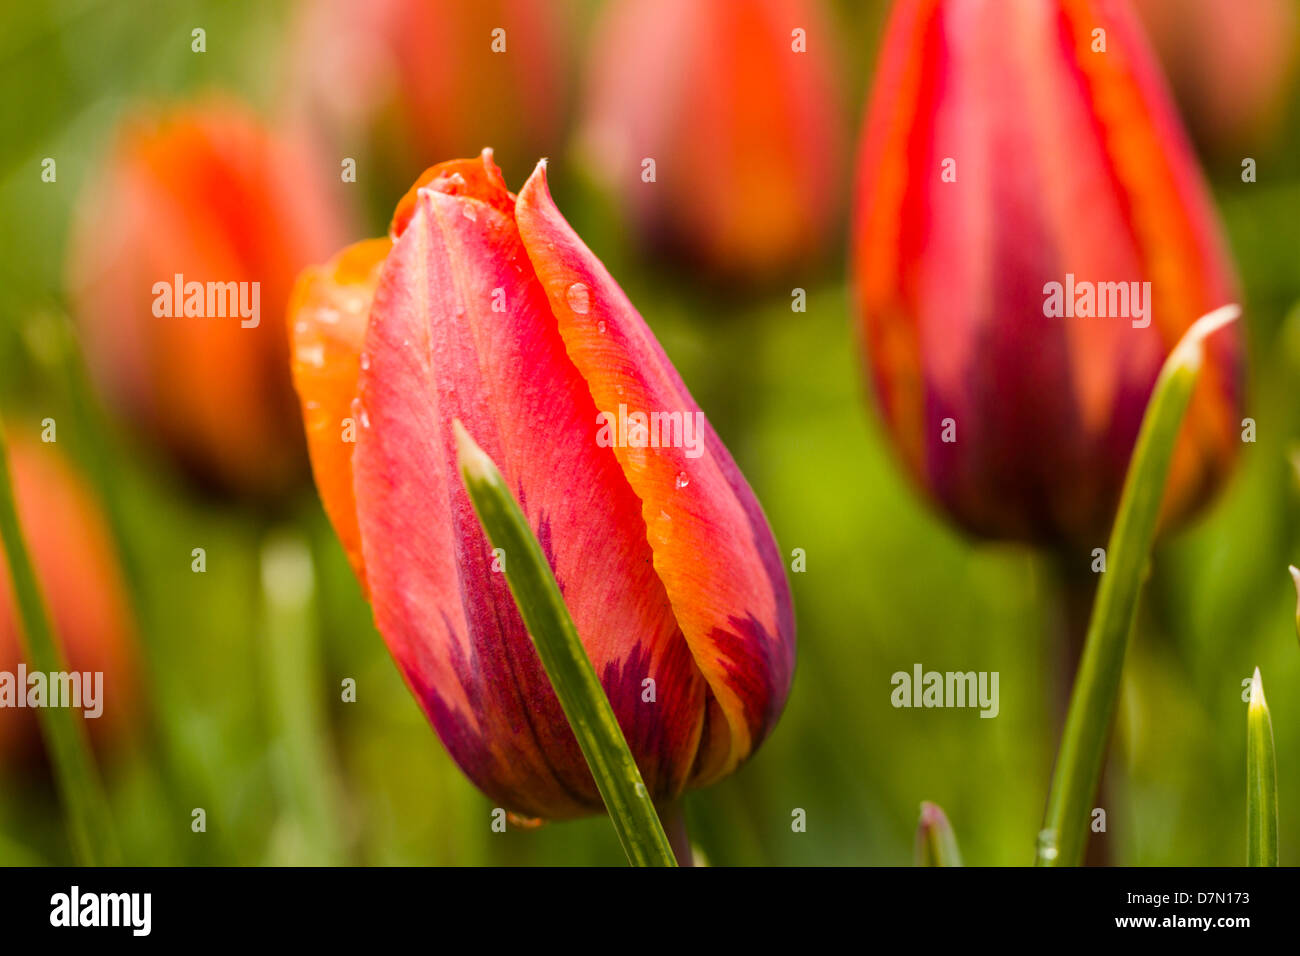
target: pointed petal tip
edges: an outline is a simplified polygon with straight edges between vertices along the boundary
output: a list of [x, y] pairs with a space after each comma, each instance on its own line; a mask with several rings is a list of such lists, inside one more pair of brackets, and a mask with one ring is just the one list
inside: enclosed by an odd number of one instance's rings
[[519, 203], [524, 204], [535, 204], [535, 196], [540, 195], [550, 199], [549, 186], [547, 177], [548, 169], [548, 159], [543, 157], [538, 162], [519, 193]]

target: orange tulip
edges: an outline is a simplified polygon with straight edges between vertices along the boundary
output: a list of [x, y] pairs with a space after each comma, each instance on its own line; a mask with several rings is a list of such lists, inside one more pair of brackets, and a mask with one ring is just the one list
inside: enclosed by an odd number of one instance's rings
[[477, 785], [504, 807], [535, 817], [566, 818], [601, 811], [602, 800], [507, 588], [500, 556], [491, 551], [458, 476], [452, 421], [461, 420], [498, 464], [538, 538], [653, 799], [662, 803], [733, 772], [772, 730], [788, 695], [794, 662], [794, 622], [788, 584], [775, 541], [752, 491], [639, 314], [552, 202], [542, 164], [515, 197], [486, 151], [480, 159], [446, 162], [428, 171], [397, 206], [389, 239], [364, 241], [302, 276], [290, 315], [295, 370], [319, 491], [374, 609], [375, 620], [407, 682], [454, 759]]
[[583, 142], [591, 165], [631, 211], [644, 234], [728, 274], [749, 277], [806, 263], [826, 246], [842, 201], [837, 184], [843, 140], [835, 76], [835, 40], [820, 3], [812, 0], [617, 0], [611, 4], [593, 39]]
[[302, 442], [286, 365], [284, 309], [296, 272], [336, 246], [343, 226], [322, 180], [329, 165], [269, 132], [243, 108], [230, 103], [211, 103], [154, 119], [134, 119], [125, 125], [105, 169], [87, 191], [76, 220], [70, 276], [75, 310], [93, 373], [116, 405], [169, 448], [186, 468], [217, 487], [245, 493], [276, 494], [302, 473]]
[[[137, 713], [134, 631], [110, 533], [87, 487], [52, 445], [10, 433], [9, 454], [18, 515], [37, 577], [68, 671], [102, 674], [102, 713], [86, 722], [94, 742], [104, 744], [119, 737]], [[18, 621], [3, 550], [0, 546], [0, 672], [16, 676], [23, 659]], [[0, 708], [0, 757], [13, 758], [37, 752], [39, 731], [34, 710], [7, 706]]]
[[[903, 0], [894, 8], [866, 121], [858, 177], [853, 263], [857, 307], [875, 392], [887, 429], [913, 474], [960, 524], [981, 535], [1045, 542], [1094, 544], [1106, 537], [1147, 400], [1166, 354], [1196, 318], [1237, 298], [1235, 279], [1205, 187], [1134, 17], [1124, 5], [1096, 0]], [[1216, 334], [1175, 455], [1164, 508], [1167, 520], [1186, 515], [1224, 479], [1239, 442], [1242, 360], [1236, 331]]]

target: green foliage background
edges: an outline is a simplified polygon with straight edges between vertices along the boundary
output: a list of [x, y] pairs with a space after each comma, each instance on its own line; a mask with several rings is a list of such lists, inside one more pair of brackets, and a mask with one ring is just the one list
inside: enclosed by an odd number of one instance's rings
[[[687, 803], [694, 839], [713, 864], [907, 864], [920, 799], [938, 801], [953, 822], [968, 864], [1030, 863], [1067, 694], [1059, 566], [1024, 549], [969, 542], [951, 531], [904, 480], [865, 399], [840, 252], [798, 284], [808, 288], [808, 313], [791, 314], [789, 288], [726, 290], [640, 254], [555, 144], [551, 169], [556, 199], [638, 305], [756, 489], [784, 551], [805, 549], [808, 571], [791, 576], [799, 622], [799, 666], [792, 696], [776, 732], [746, 768]], [[154, 687], [147, 726], [102, 765], [129, 863], [618, 864], [623, 856], [605, 818], [493, 834], [490, 803], [454, 767], [398, 677], [310, 486], [284, 511], [262, 514], [200, 496], [138, 439], [115, 424], [106, 433], [115, 486], [122, 488], [126, 552], [138, 571]], [[1280, 140], [1259, 155], [1259, 182], [1241, 184], [1238, 157], [1206, 161], [1245, 286], [1252, 369], [1248, 412], [1259, 424], [1232, 484], [1203, 522], [1158, 549], [1131, 650], [1106, 787], [1108, 858], [1123, 864], [1242, 864], [1245, 859], [1245, 680], [1260, 665], [1276, 730], [1282, 863], [1300, 863], [1300, 660], [1288, 563], [1299, 559], [1296, 453], [1300, 432], [1294, 385], [1300, 372], [1300, 135], [1294, 106]], [[67, 309], [63, 280], [69, 216], [121, 113], [137, 102], [173, 102], [217, 87], [269, 108], [282, 81], [278, 48], [289, 14], [282, 3], [55, 1], [4, 6], [0, 32], [0, 409], [9, 423], [58, 417], [62, 450], [90, 468], [87, 430], [100, 427], [74, 415], [67, 372], [41, 358], [42, 330]], [[0, 768], [0, 862], [70, 862], [53, 786], [41, 767]], [[959, 710], [894, 710], [889, 675], [919, 662], [932, 669], [1000, 671], [1001, 714], [993, 721]], [[259, 560], [268, 534], [302, 537], [316, 561], [316, 603], [306, 618], [280, 615], [263, 602]], [[847, 123], [855, 131], [884, 5], [843, 3], [837, 8], [846, 61]], [[362, 216], [376, 235], [406, 184], [363, 180]], [[278, 701], [304, 700], [308, 719], [286, 719]], [[40, 182], [42, 157], [58, 157], [58, 183]], [[189, 52], [192, 27], [207, 29], [208, 53]], [[191, 548], [207, 550], [207, 574], [190, 573]], [[207, 810], [207, 833], [190, 832], [193, 807]], [[357, 703], [339, 701], [343, 678], [356, 678]], [[793, 809], [807, 811], [807, 833], [791, 832]], [[574, 16], [578, 50], [591, 16]], [[506, 168], [516, 186], [528, 169]]]

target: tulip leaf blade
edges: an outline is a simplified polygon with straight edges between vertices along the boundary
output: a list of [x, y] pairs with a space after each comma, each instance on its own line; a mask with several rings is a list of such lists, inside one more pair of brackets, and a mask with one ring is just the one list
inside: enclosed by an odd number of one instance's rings
[[588, 764], [629, 861], [636, 866], [677, 866], [670, 842], [605, 693], [577, 633], [551, 569], [527, 521], [490, 457], [475, 443], [458, 420], [454, 422], [461, 478], [491, 546], [503, 549], [508, 556], [505, 573], [509, 588], [546, 672]]
[[[62, 802], [67, 812], [70, 844], [79, 862], [84, 865], [119, 865], [120, 857], [108, 801], [93, 758], [81, 714], [71, 707], [46, 706], [37, 708], [39, 720]], [[0, 542], [16, 607], [19, 634], [25, 657], [33, 673], [65, 673], [69, 670], [56, 640], [18, 514], [6, 437], [0, 425]]]
[[1262, 687], [1260, 672], [1256, 667], [1253, 676], [1248, 710], [1247, 759], [1247, 793], [1248, 865], [1258, 867], [1278, 867], [1278, 804], [1276, 776], [1276, 758], [1271, 718]]
[[1127, 473], [1107, 549], [1107, 569], [1101, 576], [1057, 757], [1036, 858], [1037, 865], [1070, 866], [1082, 863], [1090, 816], [1104, 759], [1127, 647], [1155, 533], [1171, 460], [1202, 364], [1206, 337], [1240, 317], [1240, 307], [1227, 305], [1198, 319], [1170, 353], [1161, 369], [1146, 408]]
[[963, 863], [954, 831], [942, 808], [930, 801], [922, 801], [915, 843], [915, 862], [916, 866], [941, 867], [961, 867]]

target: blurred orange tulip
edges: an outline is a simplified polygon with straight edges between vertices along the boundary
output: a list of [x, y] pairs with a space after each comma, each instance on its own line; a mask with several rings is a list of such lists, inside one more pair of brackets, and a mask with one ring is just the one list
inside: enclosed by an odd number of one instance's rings
[[582, 144], [590, 164], [631, 211], [648, 239], [703, 259], [720, 273], [750, 277], [808, 262], [826, 247], [838, 211], [846, 202], [838, 187], [844, 138], [836, 78], [835, 42], [822, 5], [814, 0], [619, 0], [611, 3], [593, 41]]
[[[134, 630], [111, 536], [93, 498], [77, 474], [52, 446], [12, 432], [9, 436], [10, 461], [19, 520], [66, 665], [70, 671], [102, 673], [102, 714], [86, 721], [93, 742], [101, 745], [119, 737], [138, 712], [134, 644]], [[34, 710], [7, 706], [0, 708], [0, 758], [10, 759], [29, 756], [38, 751], [39, 728]], [[0, 546], [0, 672], [16, 675], [23, 659], [18, 624], [5, 557]]]
[[303, 472], [303, 442], [288, 374], [284, 310], [297, 271], [326, 255], [342, 241], [343, 225], [322, 180], [326, 164], [272, 134], [240, 106], [222, 102], [182, 110], [159, 119], [134, 119], [125, 125], [103, 173], [88, 189], [78, 215], [72, 247], [70, 283], [91, 369], [117, 406], [162, 441], [195, 476], [229, 491], [267, 495], [278, 494]]
[[539, 155], [558, 150], [567, 84], [564, 41], [574, 5], [568, 0], [315, 0], [300, 5], [293, 57], [293, 95], [304, 118], [355, 153], [358, 138], [368, 138], [378, 146], [375, 161], [391, 165], [385, 171], [404, 185], [418, 172], [445, 155], [475, 154], [490, 142], [506, 168], [529, 169]]
[[1274, 131], [1282, 117], [1300, 49], [1296, 0], [1137, 0], [1136, 5], [1182, 107], [1185, 119], [1199, 142], [1219, 151], [1256, 145]]

